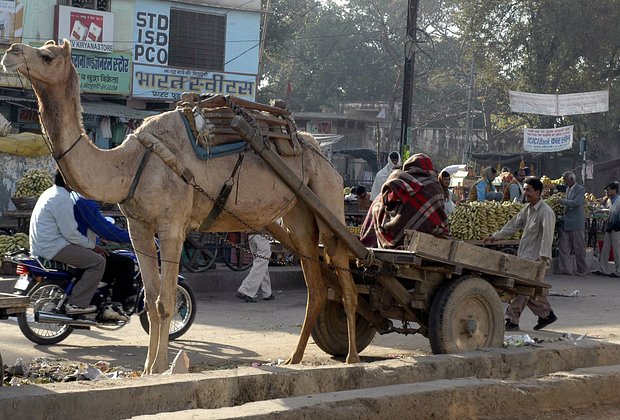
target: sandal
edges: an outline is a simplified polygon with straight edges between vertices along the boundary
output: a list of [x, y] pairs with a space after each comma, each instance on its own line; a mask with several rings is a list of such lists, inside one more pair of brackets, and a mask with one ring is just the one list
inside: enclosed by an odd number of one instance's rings
[[255, 303], [257, 302], [255, 299], [240, 292], [236, 292], [235, 297], [239, 298], [239, 299], [243, 300], [248, 303]]

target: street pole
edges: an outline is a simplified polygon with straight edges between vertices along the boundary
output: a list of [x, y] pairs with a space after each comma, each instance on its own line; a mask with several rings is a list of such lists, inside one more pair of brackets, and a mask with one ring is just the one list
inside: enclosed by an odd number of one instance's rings
[[468, 164], [470, 146], [471, 130], [473, 125], [472, 116], [472, 109], [474, 96], [475, 82], [475, 56], [476, 55], [472, 54], [472, 59], [469, 82], [469, 87], [467, 95], [467, 111], [466, 124], [465, 145], [463, 151], [462, 160], [462, 164]]
[[582, 169], [581, 173], [582, 177], [582, 184], [585, 188], [586, 178], [586, 166], [587, 160], [586, 156], [587, 152], [587, 141], [585, 138], [581, 138], [580, 143], [580, 151], [582, 155]]
[[414, 80], [415, 49], [416, 39], [416, 33], [418, 6], [419, 0], [408, 0], [407, 23], [407, 39], [405, 43], [405, 54], [403, 92], [401, 123], [401, 129], [399, 143], [399, 153], [403, 154], [405, 145], [407, 144], [407, 137], [408, 129], [411, 124], [412, 102]]

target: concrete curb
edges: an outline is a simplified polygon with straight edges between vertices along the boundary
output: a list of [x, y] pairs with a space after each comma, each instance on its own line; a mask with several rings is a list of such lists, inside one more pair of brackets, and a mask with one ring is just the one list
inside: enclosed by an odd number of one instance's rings
[[328, 419], [349, 418], [362, 419], [395, 418], [438, 419], [495, 418], [511, 419], [534, 418], [546, 413], [601, 404], [614, 405], [620, 402], [620, 394], [616, 392], [620, 383], [620, 364], [615, 366], [580, 369], [572, 372], [560, 372], [540, 378], [530, 379], [520, 382], [472, 378], [445, 380], [371, 388], [249, 403], [239, 407], [229, 407], [211, 410], [190, 410], [179, 412], [133, 417], [142, 420], [166, 419], [174, 416], [175, 420], [218, 419], [284, 419], [317, 418]]
[[590, 341], [580, 341], [575, 343], [548, 344], [541, 348], [489, 349], [466, 354], [425, 356], [417, 359], [397, 360], [363, 364], [316, 367], [298, 366], [265, 366], [258, 368], [241, 368], [228, 371], [217, 371], [168, 377], [148, 377], [132, 380], [69, 383], [5, 388], [0, 393], [0, 418], [14, 418], [16, 412], [23, 418], [48, 418], [50, 412], [57, 418], [75, 418], [89, 412], [89, 419], [121, 419], [133, 416], [194, 409], [210, 409], [239, 406], [250, 402], [317, 394], [440, 380], [472, 377], [501, 380], [518, 380], [586, 367], [620, 365], [620, 346]]

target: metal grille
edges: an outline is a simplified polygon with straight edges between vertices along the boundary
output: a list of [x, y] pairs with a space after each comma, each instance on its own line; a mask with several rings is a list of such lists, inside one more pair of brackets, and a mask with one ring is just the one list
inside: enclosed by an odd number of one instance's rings
[[88, 9], [92, 9], [101, 11], [105, 11], [110, 12], [110, 6], [111, 0], [60, 0], [57, 4], [64, 6], [68, 6]]
[[170, 35], [168, 64], [171, 66], [209, 70], [224, 71], [225, 34], [226, 28], [226, 19], [225, 15], [206, 14], [183, 10], [171, 9], [170, 14]]

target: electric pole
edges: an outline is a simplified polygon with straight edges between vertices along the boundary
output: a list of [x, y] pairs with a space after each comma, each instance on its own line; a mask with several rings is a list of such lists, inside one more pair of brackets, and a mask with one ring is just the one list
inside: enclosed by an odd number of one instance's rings
[[473, 102], [475, 95], [475, 80], [476, 74], [475, 59], [475, 55], [472, 54], [472, 58], [469, 82], [469, 87], [467, 95], [467, 109], [466, 126], [465, 143], [463, 151], [462, 159], [462, 163], [466, 164], [469, 158], [470, 141], [471, 135], [471, 131], [473, 127], [473, 120], [472, 115], [473, 109]]
[[412, 102], [414, 79], [415, 49], [416, 43], [416, 33], [418, 6], [419, 0], [408, 0], [407, 23], [407, 38], [404, 49], [405, 55], [403, 91], [401, 122], [401, 129], [399, 145], [399, 153], [403, 154], [404, 147], [407, 143], [407, 136], [408, 130], [411, 124]]

